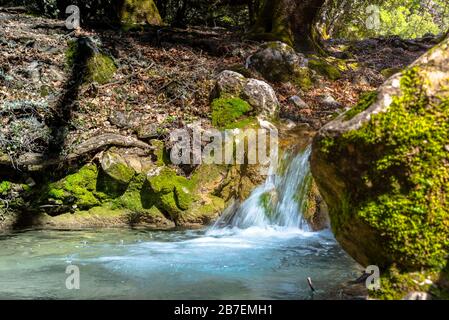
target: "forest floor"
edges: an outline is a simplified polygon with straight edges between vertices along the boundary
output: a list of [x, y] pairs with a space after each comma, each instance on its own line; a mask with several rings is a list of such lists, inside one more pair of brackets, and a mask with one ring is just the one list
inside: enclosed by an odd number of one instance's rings
[[[258, 49], [259, 43], [242, 39], [241, 35], [220, 29], [191, 28], [184, 30], [167, 28], [125, 32], [117, 30], [86, 30], [68, 31], [62, 22], [28, 15], [0, 11], [0, 99], [1, 127], [5, 128], [12, 119], [5, 114], [15, 112], [14, 106], [20, 103], [40, 105], [29, 112], [53, 114], [58, 111], [56, 106], [66, 91], [75, 84], [70, 81], [72, 71], [67, 62], [68, 44], [79, 36], [92, 36], [102, 49], [113, 57], [118, 69], [112, 81], [102, 85], [94, 83], [86, 84], [77, 89], [75, 97], [66, 108], [71, 108], [70, 119], [65, 119], [68, 133], [64, 148], [70, 150], [70, 146], [102, 133], [116, 133], [127, 136], [140, 136], [148, 124], [168, 130], [201, 120], [203, 126], [210, 126], [210, 94], [214, 85], [214, 79], [219, 72], [227, 69], [245, 72], [245, 76], [261, 77], [244, 68], [246, 58]], [[338, 112], [354, 105], [362, 92], [374, 90], [386, 79], [385, 69], [399, 70], [412, 62], [434, 44], [432, 37], [415, 41], [404, 41], [397, 38], [384, 38], [350, 42], [341, 40], [327, 41], [328, 50], [340, 53], [344, 50], [347, 57], [358, 65], [358, 69], [345, 72], [340, 80], [331, 81], [321, 77], [310, 91], [304, 92], [290, 83], [271, 83], [281, 104], [281, 117], [290, 119], [296, 123], [306, 123], [314, 129], [318, 129]], [[289, 102], [289, 98], [297, 94], [307, 103], [308, 107], [299, 109]], [[323, 102], [329, 95], [339, 103], [330, 104]], [[39, 143], [30, 136], [29, 143]]]

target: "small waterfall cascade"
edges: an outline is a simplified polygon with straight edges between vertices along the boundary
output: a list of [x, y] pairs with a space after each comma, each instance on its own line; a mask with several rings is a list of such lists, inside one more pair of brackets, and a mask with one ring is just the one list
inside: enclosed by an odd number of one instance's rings
[[268, 176], [264, 184], [256, 188], [251, 194], [247, 200], [240, 204], [235, 203], [228, 207], [213, 227], [213, 229], [219, 229], [229, 227], [244, 229], [252, 227], [257, 227], [261, 228], [274, 227], [290, 228], [301, 229], [305, 231], [310, 231], [308, 226], [303, 217], [303, 213], [307, 204], [307, 199], [311, 181], [311, 177], [309, 159], [311, 152], [311, 148], [310, 146], [292, 158], [284, 170], [279, 169], [277, 174]]

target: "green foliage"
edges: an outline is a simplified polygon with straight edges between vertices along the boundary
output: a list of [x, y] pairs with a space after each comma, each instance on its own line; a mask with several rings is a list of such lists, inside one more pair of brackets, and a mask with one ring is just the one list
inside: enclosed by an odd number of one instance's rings
[[251, 119], [241, 119], [246, 115], [252, 110], [252, 107], [245, 101], [239, 98], [221, 98], [215, 99], [212, 103], [212, 123], [215, 127], [223, 129], [226, 128], [234, 128], [237, 126], [243, 126], [249, 122], [251, 122]]
[[[411, 0], [396, 1], [392, 0], [361, 0], [345, 1], [331, 0], [325, 8], [323, 16], [323, 22], [320, 27], [325, 37], [356, 39], [381, 36], [397, 35], [403, 38], [413, 38], [420, 37], [428, 33], [438, 34], [446, 31], [449, 26], [449, 7], [445, 0], [438, 0], [430, 2]], [[378, 15], [372, 10], [372, 4], [379, 7]], [[376, 26], [374, 25], [378, 17], [380, 23]]]

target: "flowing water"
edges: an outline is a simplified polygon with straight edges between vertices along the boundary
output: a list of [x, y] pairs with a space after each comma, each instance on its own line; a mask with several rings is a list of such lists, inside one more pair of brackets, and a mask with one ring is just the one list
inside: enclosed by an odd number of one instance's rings
[[[265, 183], [254, 191], [246, 202], [229, 209], [213, 227], [202, 230], [151, 231], [147, 230], [113, 229], [66, 231], [34, 230], [7, 234], [0, 237], [0, 299], [18, 298], [23, 299], [39, 298], [46, 299], [264, 299], [290, 299], [339, 298], [339, 292], [342, 286], [359, 275], [359, 269], [356, 263], [344, 253], [335, 241], [330, 231], [310, 232], [301, 217], [306, 185], [310, 177], [308, 160], [310, 149], [306, 150], [293, 159], [282, 175], [269, 177]], [[76, 265], [80, 271], [80, 290], [70, 290], [66, 289], [66, 267]], [[274, 195], [273, 210], [268, 216], [261, 203], [261, 197], [267, 193]], [[312, 279], [316, 290], [313, 294], [307, 284], [307, 276]]]

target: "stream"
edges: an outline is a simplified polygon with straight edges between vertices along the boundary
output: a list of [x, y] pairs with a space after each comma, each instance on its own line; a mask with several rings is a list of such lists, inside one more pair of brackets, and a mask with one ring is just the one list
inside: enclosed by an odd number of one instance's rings
[[[311, 232], [301, 216], [305, 194], [304, 189], [310, 174], [308, 160], [311, 149], [307, 149], [295, 157], [282, 175], [268, 177], [265, 183], [254, 190], [249, 198], [240, 205], [229, 208], [213, 226], [200, 230], [182, 230], [160, 231], [124, 229], [76, 230], [30, 230], [0, 235], [0, 299], [338, 299], [343, 286], [360, 275], [360, 268], [339, 246], [330, 231]], [[78, 266], [80, 273], [80, 288], [73, 290], [66, 289], [66, 268], [70, 265]], [[268, 192], [277, 193], [277, 200], [269, 216], [261, 206], [261, 196]], [[307, 283], [308, 276], [312, 279], [316, 291], [312, 292]]]

